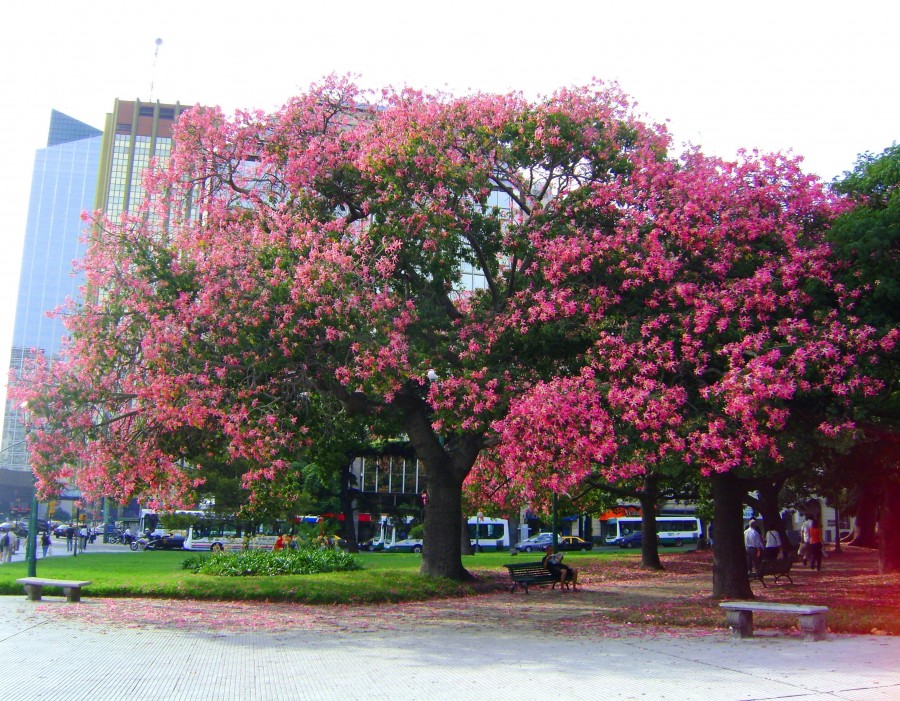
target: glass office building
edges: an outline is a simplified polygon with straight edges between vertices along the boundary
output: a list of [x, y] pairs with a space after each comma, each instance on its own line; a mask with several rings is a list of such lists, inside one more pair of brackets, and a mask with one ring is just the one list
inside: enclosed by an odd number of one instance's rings
[[141, 177], [153, 158], [164, 164], [171, 153], [173, 143], [172, 136], [173, 127], [178, 118], [188, 107], [178, 104], [145, 103], [138, 101], [115, 100], [113, 112], [107, 115], [104, 132], [101, 168], [98, 179], [96, 208], [104, 210], [110, 218], [114, 218], [124, 212], [134, 212], [145, 196]]
[[[10, 368], [15, 371], [39, 351], [50, 357], [59, 352], [62, 339], [66, 332], [61, 319], [48, 317], [47, 313], [79, 294], [80, 278], [73, 274], [73, 261], [84, 255], [82, 212], [91, 210], [94, 206], [102, 139], [102, 131], [55, 110], [51, 114], [47, 145], [36, 152], [25, 235], [11, 351]], [[23, 428], [18, 420], [18, 408], [7, 403], [0, 454], [0, 469], [26, 471], [30, 469], [25, 448]]]
[[[73, 261], [84, 256], [82, 212], [100, 209], [113, 217], [137, 207], [143, 197], [142, 175], [152, 158], [167, 159], [172, 150], [172, 125], [186, 108], [179, 104], [116, 100], [112, 112], [107, 114], [103, 131], [56, 111], [52, 111], [47, 146], [36, 153], [26, 228], [10, 365], [14, 372], [39, 351], [49, 358], [58, 354], [66, 331], [60, 319], [48, 318], [47, 312], [56, 308], [68, 298], [79, 299], [81, 278], [73, 274]], [[0, 470], [30, 471], [18, 408], [7, 403], [0, 452]], [[6, 511], [0, 493], [0, 512]]]

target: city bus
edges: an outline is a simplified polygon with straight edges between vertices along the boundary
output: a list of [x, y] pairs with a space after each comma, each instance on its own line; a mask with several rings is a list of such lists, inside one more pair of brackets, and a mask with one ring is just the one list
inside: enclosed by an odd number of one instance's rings
[[213, 518], [200, 519], [188, 528], [187, 535], [183, 546], [185, 550], [212, 552], [234, 551], [251, 549], [272, 550], [279, 535], [290, 531], [285, 524], [255, 524], [232, 518]]
[[468, 528], [470, 541], [473, 547], [480, 551], [493, 551], [510, 550], [510, 537], [508, 519], [485, 517], [473, 517], [468, 519]]
[[[210, 515], [194, 520], [188, 528], [184, 546], [186, 550], [215, 552], [245, 550], [272, 550], [279, 535], [292, 536], [295, 545], [337, 545], [343, 541], [324, 526], [328, 520], [340, 521], [344, 518], [333, 514], [294, 516], [289, 520], [274, 520], [266, 522], [257, 522], [232, 516], [216, 516]], [[368, 514], [359, 516], [361, 521], [368, 521]]]
[[[663, 515], [656, 518], [658, 541], [661, 545], [669, 545], [677, 547], [689, 543], [697, 543], [701, 537], [702, 531], [700, 519], [692, 516], [667, 516]], [[620, 538], [624, 537], [642, 529], [642, 519], [638, 517], [622, 517], [605, 520], [605, 543], [610, 545]]]
[[[508, 550], [510, 546], [510, 541], [508, 519], [485, 517], [470, 517], [467, 522], [469, 536], [472, 547], [480, 551], [493, 551]], [[394, 523], [391, 519], [383, 517], [380, 541], [373, 541], [372, 549], [383, 549], [388, 552], [408, 552], [421, 553], [425, 542], [420, 538], [409, 538], [407, 534], [410, 528], [411, 520], [407, 518], [398, 523]]]
[[[178, 534], [185, 535], [187, 526], [182, 526], [186, 520], [195, 519], [201, 519], [206, 516], [206, 512], [202, 510], [177, 510], [160, 512], [150, 509], [141, 509], [139, 518], [138, 535], [152, 535], [156, 536]], [[171, 526], [173, 521], [179, 524], [175, 527]]]

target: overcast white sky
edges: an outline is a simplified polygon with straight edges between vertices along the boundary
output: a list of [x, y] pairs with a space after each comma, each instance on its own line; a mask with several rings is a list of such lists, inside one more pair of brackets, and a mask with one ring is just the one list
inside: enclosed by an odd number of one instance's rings
[[[808, 169], [829, 181], [851, 167], [858, 152], [882, 150], [900, 138], [900, 53], [898, 5], [888, 1], [760, 0], [752, 4], [705, 0], [495, 2], [466, 0], [417, 2], [407, 0], [319, 2], [272, 0], [256, 3], [231, 0], [156, 0], [152, 2], [28, 0], [5, 10], [0, 35], [0, 92], [5, 106], [0, 112], [0, 205], [5, 216], [0, 241], [0, 373], [7, 369], [34, 151], [45, 146], [50, 113], [54, 108], [101, 129], [115, 97], [250, 108], [275, 109], [301, 89], [331, 72], [359, 74], [359, 83], [372, 88], [387, 85], [504, 92], [518, 89], [530, 95], [599, 78], [618, 81], [653, 121], [667, 121], [676, 139], [701, 145], [706, 152], [730, 158], [741, 147], [803, 154]], [[155, 62], [156, 38], [163, 39]], [[0, 400], [6, 395], [3, 376]]]

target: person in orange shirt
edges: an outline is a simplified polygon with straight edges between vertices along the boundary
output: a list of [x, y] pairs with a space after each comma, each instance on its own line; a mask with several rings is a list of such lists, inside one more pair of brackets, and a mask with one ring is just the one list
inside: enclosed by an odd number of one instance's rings
[[277, 538], [273, 547], [273, 551], [280, 551], [285, 547], [284, 536], [283, 534], [279, 534]]
[[823, 536], [822, 529], [817, 520], [813, 517], [809, 532], [809, 541], [808, 546], [809, 550], [808, 554], [810, 563], [810, 569], [821, 570], [822, 555], [823, 547]]

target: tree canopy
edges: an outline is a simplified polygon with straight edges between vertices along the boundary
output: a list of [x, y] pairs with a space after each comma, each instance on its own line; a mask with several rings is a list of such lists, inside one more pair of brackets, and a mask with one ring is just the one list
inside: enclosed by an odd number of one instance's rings
[[[860, 372], [856, 360], [888, 342], [868, 327], [846, 321], [854, 293], [836, 284], [824, 232], [842, 205], [792, 159], [749, 153], [730, 163], [691, 150], [674, 158], [665, 128], [642, 122], [619, 89], [599, 83], [527, 101], [521, 94], [452, 96], [405, 90], [368, 95], [346, 80], [330, 78], [271, 114], [196, 108], [180, 118], [172, 161], [147, 179], [144, 207], [116, 221], [95, 218], [85, 267], [93, 295], [71, 313], [72, 342], [66, 362], [35, 370], [23, 393], [33, 417], [31, 444], [42, 485], [73, 475], [86, 490], [123, 496], [145, 491], [165, 500], [181, 498], [203, 480], [203, 455], [212, 452], [246, 462], [245, 483], [275, 478], [314, 437], [304, 411], [311, 392], [333, 398], [348, 412], [405, 432], [428, 471], [424, 573], [462, 578], [459, 532], [462, 484], [486, 447], [495, 470], [513, 478], [534, 468], [553, 489], [567, 490], [596, 470], [612, 481], [683, 461], [715, 474], [784, 454], [781, 433], [792, 415], [825, 397], [835, 413], [817, 423], [830, 436], [851, 428], [845, 413], [852, 396], [878, 391], [879, 384]], [[811, 307], [811, 286], [828, 302]]]
[[896, 325], [900, 317], [900, 279], [897, 272], [900, 267], [900, 146], [895, 144], [876, 155], [867, 153], [859, 157], [852, 171], [846, 172], [843, 178], [835, 182], [834, 189], [850, 198], [856, 206], [836, 221], [829, 237], [839, 256], [852, 264], [850, 272], [855, 285], [864, 284], [869, 286], [869, 291], [861, 306], [861, 312], [873, 322]]

